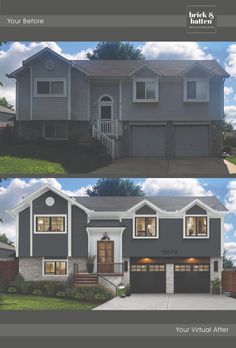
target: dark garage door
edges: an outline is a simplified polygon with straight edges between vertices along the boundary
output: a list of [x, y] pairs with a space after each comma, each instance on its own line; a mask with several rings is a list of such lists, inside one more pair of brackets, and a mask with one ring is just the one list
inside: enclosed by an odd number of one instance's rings
[[210, 293], [210, 277], [209, 264], [186, 265], [180, 264], [182, 265], [175, 264], [174, 281], [174, 293]]
[[165, 156], [165, 126], [131, 126], [131, 155], [136, 157], [141, 156], [146, 157], [153, 156], [161, 157]]
[[209, 156], [209, 127], [206, 125], [199, 126], [193, 125], [195, 126], [175, 126], [175, 157], [204, 157]]
[[165, 265], [140, 265], [136, 264], [131, 266], [130, 278], [131, 288], [132, 292], [137, 293], [166, 293], [166, 278]]

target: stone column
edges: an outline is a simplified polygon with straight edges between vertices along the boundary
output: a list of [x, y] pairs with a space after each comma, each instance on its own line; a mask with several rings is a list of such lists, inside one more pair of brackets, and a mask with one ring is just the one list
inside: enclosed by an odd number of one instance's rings
[[166, 293], [170, 294], [174, 293], [174, 264], [166, 264]]
[[[223, 258], [221, 257], [211, 257], [210, 260], [210, 281], [217, 279], [217, 278], [220, 279], [221, 282], [222, 280], [223, 262]], [[218, 263], [218, 272], [214, 272], [214, 261], [217, 261]]]

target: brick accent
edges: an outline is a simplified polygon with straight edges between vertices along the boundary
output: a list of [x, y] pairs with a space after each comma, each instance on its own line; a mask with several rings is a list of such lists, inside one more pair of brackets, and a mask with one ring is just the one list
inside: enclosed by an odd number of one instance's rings
[[18, 274], [19, 266], [18, 260], [6, 260], [4, 261], [0, 260], [0, 279], [2, 279], [7, 282], [9, 282], [14, 281]]
[[174, 293], [174, 264], [166, 264], [166, 293], [170, 294]]

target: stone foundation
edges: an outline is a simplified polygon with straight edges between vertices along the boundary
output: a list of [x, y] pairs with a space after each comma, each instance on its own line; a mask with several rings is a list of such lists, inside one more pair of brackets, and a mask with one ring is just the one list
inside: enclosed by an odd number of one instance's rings
[[174, 293], [174, 264], [166, 264], [166, 293], [170, 294]]

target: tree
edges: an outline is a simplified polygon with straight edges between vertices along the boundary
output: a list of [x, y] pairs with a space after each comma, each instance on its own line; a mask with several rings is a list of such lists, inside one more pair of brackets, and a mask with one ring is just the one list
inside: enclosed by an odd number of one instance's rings
[[227, 253], [226, 249], [224, 249], [223, 260], [223, 267], [224, 269], [229, 268], [227, 269], [232, 268], [234, 267], [234, 265], [232, 259], [227, 257], [226, 255]]
[[92, 188], [87, 190], [87, 194], [90, 196], [143, 196], [144, 194], [142, 190], [140, 185], [135, 184], [132, 180], [128, 179], [108, 179], [102, 178], [97, 181], [97, 182]]
[[12, 105], [7, 101], [5, 97], [1, 97], [3, 98], [0, 98], [0, 105], [12, 110], [13, 110], [13, 105]]
[[3, 235], [0, 235], [0, 242], [4, 243], [8, 245], [12, 246], [15, 244], [13, 242], [9, 240], [7, 236], [5, 234], [1, 234]]
[[[5, 42], [0, 42], [0, 48], [4, 43]], [[0, 86], [3, 86], [2, 82], [0, 80]]]
[[99, 42], [96, 47], [97, 48], [93, 49], [92, 53], [88, 52], [86, 57], [90, 60], [140, 60], [144, 59], [144, 57], [141, 52], [141, 50], [134, 47], [133, 44], [121, 42], [115, 42], [110, 41], [106, 42]]
[[223, 123], [222, 128], [223, 132], [228, 132], [233, 131], [234, 128], [232, 123], [231, 122], [226, 120], [227, 115], [228, 114], [224, 113]]

